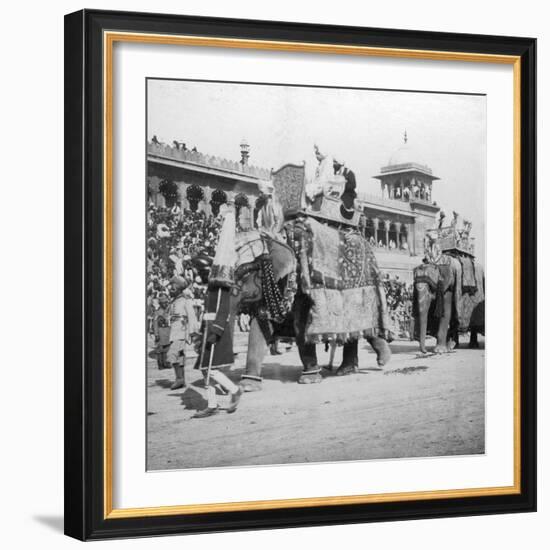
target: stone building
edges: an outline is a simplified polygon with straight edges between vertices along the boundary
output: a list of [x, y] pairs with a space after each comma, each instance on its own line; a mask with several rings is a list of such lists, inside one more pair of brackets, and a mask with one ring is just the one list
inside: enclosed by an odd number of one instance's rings
[[245, 140], [240, 144], [241, 160], [238, 162], [213, 156], [196, 151], [187, 149], [184, 144], [176, 142], [172, 145], [160, 143], [154, 138], [147, 146], [147, 178], [149, 199], [159, 206], [172, 206], [176, 201], [182, 208], [216, 215], [221, 205], [229, 201], [234, 202], [240, 219], [252, 221], [259, 192], [259, 183], [270, 185], [270, 170], [249, 165], [248, 161], [250, 150]]
[[[437, 215], [440, 209], [432, 199], [432, 183], [439, 179], [421, 159], [411, 146], [405, 132], [403, 143], [391, 156], [386, 166], [381, 167], [380, 172], [373, 177], [380, 181], [380, 193], [375, 196], [363, 194], [358, 196], [356, 203], [364, 215], [364, 233], [376, 247], [375, 251], [382, 271], [403, 281], [412, 282], [412, 269], [422, 261], [425, 231], [436, 226]], [[149, 199], [161, 206], [170, 206], [176, 201], [184, 208], [216, 215], [221, 205], [229, 201], [234, 202], [240, 220], [250, 227], [256, 217], [256, 202], [260, 193], [259, 186], [263, 184], [271, 187], [271, 170], [249, 165], [250, 146], [244, 140], [240, 145], [241, 160], [237, 162], [186, 149], [185, 145], [176, 142], [172, 145], [162, 144], [155, 139], [147, 144], [147, 174]]]

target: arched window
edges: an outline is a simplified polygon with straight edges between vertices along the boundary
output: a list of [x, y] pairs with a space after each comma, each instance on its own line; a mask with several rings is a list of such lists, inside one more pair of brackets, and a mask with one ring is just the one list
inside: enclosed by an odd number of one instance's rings
[[178, 196], [178, 187], [176, 183], [170, 180], [165, 179], [160, 182], [159, 187], [159, 191], [163, 196], [165, 200], [166, 207], [171, 208], [177, 202]]
[[386, 233], [385, 224], [384, 220], [379, 220], [378, 227], [378, 238], [379, 242], [376, 244], [386, 247], [388, 244], [386, 238]]
[[227, 195], [223, 190], [217, 189], [212, 192], [210, 203], [213, 215], [216, 216], [219, 214], [220, 206], [227, 203]]
[[235, 200], [235, 209], [236, 219], [239, 220], [240, 212], [242, 207], [249, 207], [249, 201], [247, 196], [243, 193], [240, 193], [236, 195]]
[[399, 246], [401, 250], [408, 250], [408, 231], [407, 226], [404, 222], [401, 227], [400, 233], [399, 236]]
[[202, 200], [204, 200], [204, 193], [201, 187], [197, 185], [193, 184], [187, 188], [186, 196], [188, 201], [189, 201], [190, 209], [195, 212], [198, 210], [198, 203]]
[[366, 218], [365, 229], [365, 235], [367, 239], [375, 238], [375, 230], [374, 223], [371, 218]]
[[258, 215], [261, 209], [264, 205], [266, 200], [266, 198], [264, 195], [260, 195], [256, 200], [255, 202], [253, 216], [253, 223], [254, 227], [258, 227], [257, 226]]
[[391, 249], [395, 249], [399, 247], [398, 235], [396, 227], [397, 226], [393, 223], [390, 224], [389, 235], [389, 241], [388, 245]]

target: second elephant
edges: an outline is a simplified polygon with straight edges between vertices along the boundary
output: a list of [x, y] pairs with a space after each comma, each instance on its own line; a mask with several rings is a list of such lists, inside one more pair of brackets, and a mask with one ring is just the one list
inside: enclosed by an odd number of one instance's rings
[[414, 269], [414, 286], [413, 309], [415, 321], [415, 334], [420, 344], [421, 353], [426, 353], [426, 336], [430, 335], [436, 337], [437, 341], [434, 351], [440, 353], [449, 350], [455, 342], [458, 343], [458, 333], [470, 331], [470, 346], [477, 347], [477, 335], [485, 333], [485, 280], [483, 267], [469, 257], [461, 258], [444, 253], [436, 262], [426, 262]]

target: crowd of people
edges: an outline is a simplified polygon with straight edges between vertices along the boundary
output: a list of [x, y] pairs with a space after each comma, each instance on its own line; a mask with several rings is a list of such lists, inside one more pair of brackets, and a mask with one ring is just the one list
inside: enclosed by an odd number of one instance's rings
[[181, 277], [188, 282], [187, 292], [192, 294], [197, 312], [200, 316], [207, 286], [208, 270], [215, 252], [220, 226], [219, 220], [202, 212], [194, 212], [190, 210], [182, 210], [177, 203], [168, 208], [156, 206], [152, 203], [148, 205], [147, 228], [147, 297], [150, 320], [158, 308], [159, 298], [167, 294], [171, 279], [175, 276]]
[[396, 250], [397, 249], [405, 251], [409, 249], [408, 244], [405, 239], [398, 245], [394, 239], [390, 239], [387, 248], [385, 243], [380, 239], [377, 243], [372, 234], [369, 238], [369, 243], [372, 247], [385, 248], [392, 250]]

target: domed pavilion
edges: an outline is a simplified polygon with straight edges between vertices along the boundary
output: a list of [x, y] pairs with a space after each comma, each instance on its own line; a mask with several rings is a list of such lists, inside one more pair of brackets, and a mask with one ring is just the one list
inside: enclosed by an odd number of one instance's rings
[[418, 264], [423, 253], [423, 243], [426, 230], [434, 227], [440, 208], [433, 199], [432, 192], [433, 182], [439, 179], [412, 145], [405, 131], [402, 143], [389, 158], [387, 165], [381, 167], [380, 172], [373, 177], [380, 181], [380, 192], [379, 196], [363, 195], [358, 198], [359, 205], [364, 215], [365, 234], [376, 248], [381, 269], [392, 277], [399, 276], [401, 280], [412, 281], [412, 268]]
[[426, 164], [417, 152], [409, 143], [407, 133], [405, 131], [402, 144], [391, 156], [387, 165], [382, 167], [379, 174], [374, 176], [381, 181], [382, 196], [391, 199], [398, 199], [406, 201], [414, 200], [431, 201], [433, 181], [438, 180], [437, 176], [433, 175], [431, 168]]

